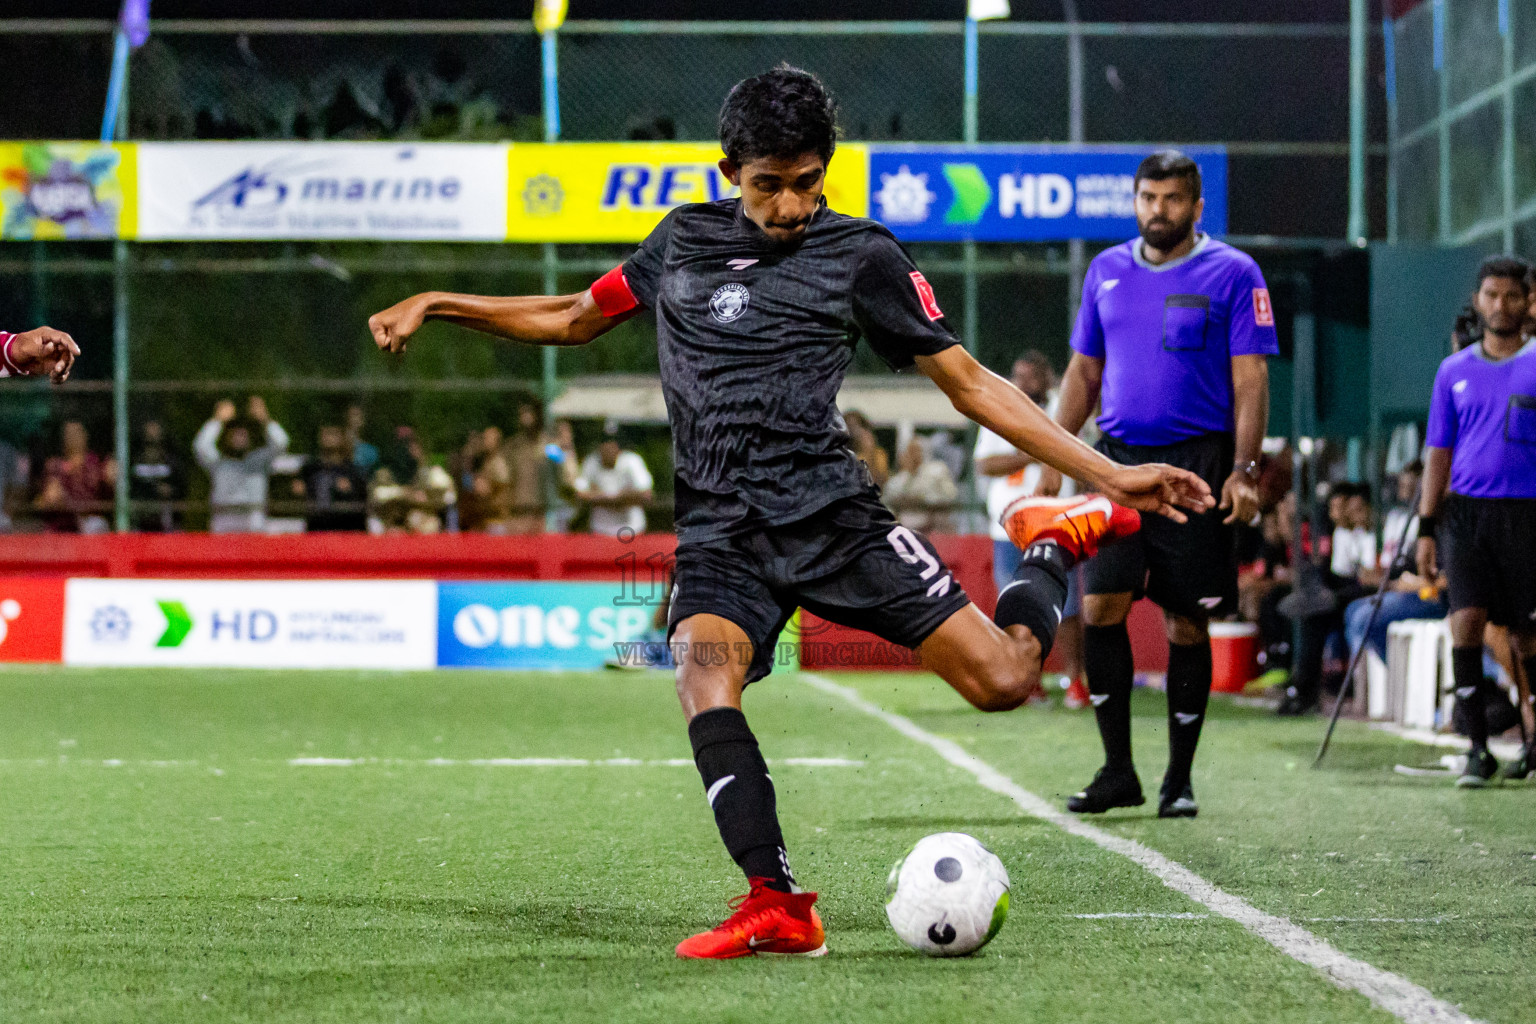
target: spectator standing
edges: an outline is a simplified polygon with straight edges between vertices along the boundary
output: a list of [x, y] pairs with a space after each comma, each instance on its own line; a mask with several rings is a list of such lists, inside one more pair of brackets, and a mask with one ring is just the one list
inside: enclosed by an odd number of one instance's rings
[[363, 436], [366, 429], [366, 412], [360, 404], [354, 403], [346, 409], [346, 442], [352, 462], [362, 471], [365, 479], [378, 466], [380, 459], [380, 452], [378, 448], [365, 440]]
[[512, 513], [513, 502], [511, 473], [505, 457], [502, 430], [492, 424], [481, 430], [478, 442], [474, 444], [469, 459], [472, 475], [471, 492], [477, 512], [477, 527], [489, 533], [503, 535], [513, 532]]
[[[289, 439], [282, 427], [270, 418], [264, 399], [252, 395], [247, 406], [247, 422], [237, 421], [235, 402], [226, 399], [218, 403], [211, 418], [200, 429], [193, 442], [194, 456], [210, 477], [210, 533], [264, 532], [270, 472], [273, 460], [287, 450]], [[258, 432], [262, 437], [259, 447], [254, 442]]]
[[850, 442], [849, 446], [856, 456], [865, 464], [876, 487], [883, 488], [890, 475], [889, 455], [879, 442], [867, 417], [857, 410], [851, 410], [843, 415]]
[[545, 443], [541, 433], [541, 416], [539, 408], [529, 401], [518, 405], [516, 429], [502, 444], [502, 454], [508, 473], [510, 505], [508, 510], [506, 532], [517, 534], [540, 533], [545, 529], [545, 518], [548, 457], [545, 453]]
[[131, 465], [129, 477], [131, 497], [134, 503], [133, 517], [134, 529], [144, 532], [172, 532], [180, 529], [181, 513], [177, 506], [185, 498], [186, 488], [185, 467], [165, 439], [163, 424], [156, 420], [149, 420], [143, 426], [139, 446]]
[[443, 533], [448, 515], [455, 507], [456, 491], [452, 477], [447, 470], [430, 462], [416, 432], [408, 425], [397, 428], [396, 437], [381, 455], [381, 463], [370, 484], [370, 504], [374, 518], [369, 523], [370, 532], [428, 534]]
[[958, 488], [949, 467], [942, 461], [929, 455], [921, 439], [913, 436], [902, 451], [898, 463], [898, 471], [889, 478], [882, 497], [896, 514], [899, 522], [910, 529], [924, 531], [944, 531], [952, 529], [952, 509], [958, 497]]
[[[1132, 759], [1130, 702], [1135, 668], [1126, 621], [1135, 598], [1146, 595], [1163, 609], [1169, 648], [1167, 683], [1169, 759], [1159, 798], [1159, 817], [1193, 817], [1198, 811], [1189, 778], [1213, 679], [1208, 621], [1233, 611], [1237, 597], [1237, 563], [1231, 524], [1251, 521], [1258, 510], [1257, 483], [1268, 409], [1267, 357], [1279, 351], [1269, 291], [1253, 258], [1197, 230], [1203, 206], [1199, 165], [1180, 152], [1160, 151], [1143, 160], [1134, 177], [1134, 204], [1140, 237], [1099, 253], [1086, 274], [1056, 420], [1069, 432], [1077, 433], [1102, 397], [1100, 452], [1127, 465], [1165, 462], [1199, 474], [1220, 498], [1219, 507], [1181, 522], [1145, 515], [1139, 533], [1103, 550], [1084, 566], [1085, 659], [1106, 761], [1090, 785], [1067, 801], [1069, 810], [1090, 814], [1145, 802]], [[1061, 474], [1043, 471], [1040, 491], [1053, 494]]]
[[580, 459], [576, 450], [573, 427], [570, 421], [562, 419], [555, 423], [552, 431], [545, 436], [544, 452], [554, 478], [553, 499], [548, 518], [548, 529], [552, 532], [564, 533], [569, 531], [570, 525], [579, 510], [569, 500], [575, 490], [575, 484], [580, 472]]
[[[1531, 267], [1523, 260], [1505, 256], [1482, 263], [1473, 302], [1484, 329], [1480, 341], [1447, 358], [1439, 367], [1432, 389], [1416, 557], [1419, 575], [1436, 582], [1443, 568], [1448, 586], [1453, 674], [1458, 712], [1467, 724], [1472, 748], [1458, 786], [1474, 788], [1489, 784], [1498, 768], [1487, 748], [1488, 733], [1482, 689], [1484, 632], [1487, 623], [1508, 627], [1511, 645], [1528, 680], [1536, 679], [1536, 346], [1526, 342], [1521, 332], [1531, 306]], [[1524, 777], [1532, 771], [1532, 749], [1528, 746], [1506, 770], [1506, 777]]]
[[109, 528], [106, 503], [113, 499], [116, 464], [111, 458], [104, 458], [89, 450], [89, 435], [81, 421], [72, 420], [64, 423], [61, 432], [62, 454], [46, 461], [43, 485], [34, 506], [51, 532], [105, 533]]
[[316, 455], [306, 460], [300, 474], [293, 482], [293, 494], [306, 502], [305, 527], [308, 532], [340, 532], [363, 531], [367, 529], [367, 480], [362, 470], [353, 460], [354, 449], [345, 430], [340, 425], [323, 425], [318, 430]]
[[606, 425], [604, 439], [598, 449], [585, 459], [575, 485], [577, 498], [590, 507], [589, 530], [595, 534], [618, 536], [624, 529], [636, 534], [645, 532], [646, 522], [644, 507], [653, 500], [653, 478], [640, 454], [621, 448], [616, 424]]

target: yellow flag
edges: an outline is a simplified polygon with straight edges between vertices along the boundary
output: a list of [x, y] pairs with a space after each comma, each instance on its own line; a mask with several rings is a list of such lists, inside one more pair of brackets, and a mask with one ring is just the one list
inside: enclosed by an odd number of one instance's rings
[[567, 0], [536, 0], [533, 17], [534, 25], [537, 31], [541, 33], [559, 29], [565, 21], [568, 5]]

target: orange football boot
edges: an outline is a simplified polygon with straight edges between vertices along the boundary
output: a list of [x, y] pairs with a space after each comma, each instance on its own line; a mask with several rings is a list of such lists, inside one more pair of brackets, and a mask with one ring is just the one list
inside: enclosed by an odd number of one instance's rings
[[822, 922], [813, 907], [818, 895], [814, 892], [786, 893], [767, 887], [768, 878], [750, 878], [750, 892], [731, 901], [734, 913], [719, 926], [686, 939], [676, 947], [676, 956], [684, 958], [728, 959], [767, 953], [820, 957], [827, 952]]
[[1101, 543], [1109, 543], [1134, 534], [1140, 527], [1140, 515], [1137, 511], [1117, 505], [1103, 495], [1089, 494], [1075, 497], [1025, 497], [1017, 499], [1006, 507], [999, 521], [1012, 541], [1021, 550], [1038, 541], [1053, 541], [1080, 560], [1094, 556]]

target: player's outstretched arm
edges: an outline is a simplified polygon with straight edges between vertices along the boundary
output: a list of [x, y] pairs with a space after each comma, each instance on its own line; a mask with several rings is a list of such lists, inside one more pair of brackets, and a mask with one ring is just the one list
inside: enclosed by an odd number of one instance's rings
[[0, 365], [4, 366], [6, 374], [31, 375], [48, 374], [56, 385], [65, 381], [80, 350], [69, 334], [44, 326], [30, 331], [12, 334], [0, 330]]
[[368, 326], [379, 349], [390, 352], [404, 352], [408, 339], [428, 320], [444, 320], [501, 338], [530, 344], [570, 346], [586, 344], [635, 314], [635, 309], [612, 316], [603, 314], [589, 291], [566, 296], [524, 296], [496, 297], [437, 292], [420, 293], [370, 317]]
[[1116, 464], [1069, 433], [1009, 382], [982, 366], [960, 346], [953, 346], [934, 355], [916, 357], [917, 366], [944, 391], [959, 412], [1009, 441], [1016, 447], [1073, 478], [1083, 480], [1118, 503], [1144, 511], [1157, 512], [1182, 523], [1187, 518], [1181, 509], [1202, 512], [1216, 504], [1208, 486], [1195, 473], [1162, 464], [1127, 466]]

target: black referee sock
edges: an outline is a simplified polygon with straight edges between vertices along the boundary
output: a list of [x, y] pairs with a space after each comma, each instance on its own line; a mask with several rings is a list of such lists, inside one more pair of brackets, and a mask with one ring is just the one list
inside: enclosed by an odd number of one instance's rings
[[698, 714], [689, 724], [688, 730], [695, 758], [718, 828], [728, 852], [749, 877], [769, 878], [769, 887], [786, 892], [798, 891], [788, 865], [781, 829], [777, 819], [775, 794], [769, 771], [743, 713], [737, 708], [719, 707]]
[[1462, 710], [1473, 750], [1485, 750], [1488, 739], [1488, 732], [1483, 693], [1483, 646], [1453, 647], [1452, 652], [1453, 679], [1457, 704]]
[[998, 626], [1025, 625], [1042, 645], [1042, 661], [1051, 651], [1068, 594], [1068, 572], [1076, 559], [1055, 542], [1038, 542], [1030, 545], [1025, 551], [1011, 583], [999, 594], [994, 620]]
[[1212, 684], [1212, 655], [1209, 641], [1190, 645], [1170, 644], [1166, 689], [1167, 693], [1169, 736], [1169, 762], [1164, 785], [1176, 796], [1189, 783], [1192, 764], [1201, 732]]
[[1097, 723], [1105, 753], [1107, 768], [1132, 770], [1131, 723], [1130, 699], [1134, 681], [1134, 663], [1128, 630], [1124, 622], [1110, 626], [1086, 626], [1084, 632], [1084, 665]]

